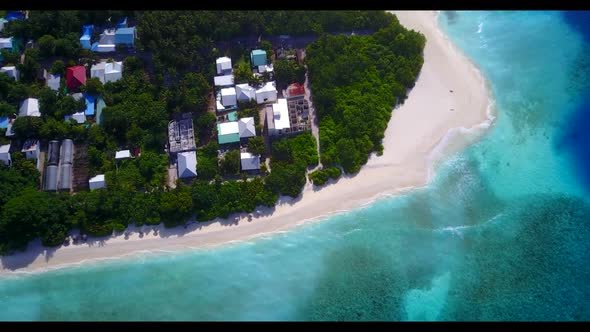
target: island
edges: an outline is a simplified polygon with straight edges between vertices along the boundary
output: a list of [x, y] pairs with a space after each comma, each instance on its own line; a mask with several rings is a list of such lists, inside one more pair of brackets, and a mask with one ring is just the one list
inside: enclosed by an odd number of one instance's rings
[[[0, 76], [0, 115], [6, 125], [0, 138], [5, 164], [0, 170], [0, 253], [19, 259], [19, 250], [36, 251], [40, 256], [22, 264], [3, 264], [3, 269], [64, 264], [142, 250], [196, 247], [246, 239], [354, 207], [383, 195], [426, 184], [436, 156], [431, 153], [455, 128], [476, 126], [488, 120], [488, 97], [484, 80], [471, 63], [438, 34], [433, 13], [392, 13], [374, 11], [256, 12], [108, 12], [78, 11], [52, 12], [32, 11], [4, 25], [2, 35], [11, 37], [11, 47], [2, 50], [2, 72]], [[459, 149], [467, 143], [457, 139], [444, 150]], [[453, 105], [441, 111], [439, 104]], [[49, 260], [38, 258], [52, 254]]]

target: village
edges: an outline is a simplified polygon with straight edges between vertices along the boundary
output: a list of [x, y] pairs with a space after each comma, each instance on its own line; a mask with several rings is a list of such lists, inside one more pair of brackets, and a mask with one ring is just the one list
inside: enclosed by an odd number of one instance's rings
[[[262, 48], [251, 49], [249, 59], [239, 59], [248, 64], [257, 82], [235, 84], [234, 70], [237, 66], [228, 55], [220, 57], [210, 65], [215, 67], [216, 76], [210, 78], [213, 88], [208, 109], [216, 118], [216, 138], [219, 146], [218, 159], [222, 160], [230, 151], [239, 151], [239, 170], [243, 177], [254, 177], [269, 172], [272, 141], [284, 137], [291, 137], [304, 132], [313, 132], [317, 142], [317, 128], [314, 130], [313, 110], [304, 84], [292, 82], [284, 89], [277, 88], [273, 64], [278, 59], [293, 61], [304, 67], [305, 50], [285, 48], [282, 44], [273, 49], [270, 54]], [[38, 78], [56, 93], [64, 92], [70, 95], [77, 101], [84, 101], [85, 107], [72, 114], [64, 116], [64, 121], [81, 126], [101, 126], [103, 109], [107, 106], [101, 95], [88, 91], [84, 87], [89, 78], [96, 78], [103, 84], [120, 80], [124, 74], [123, 61], [112, 60], [121, 57], [118, 53], [133, 52], [137, 35], [136, 28], [128, 25], [127, 18], [123, 18], [118, 23], [103, 30], [97, 39], [94, 25], [84, 25], [79, 42], [83, 48], [100, 55], [101, 60], [91, 65], [68, 66], [65, 70], [65, 77], [49, 73], [47, 68], [40, 68]], [[0, 118], [0, 129], [5, 129], [10, 143], [0, 146], [0, 160], [10, 167], [12, 154], [21, 152], [26, 159], [32, 160], [41, 174], [39, 190], [74, 192], [107, 188], [106, 174], [90, 174], [88, 163], [88, 144], [74, 142], [72, 138], [45, 141], [38, 138], [29, 138], [23, 141], [15, 138], [12, 126], [18, 117], [41, 117], [39, 100], [34, 97], [23, 100], [17, 114]], [[192, 113], [184, 113], [170, 120], [167, 130], [168, 143], [163, 149], [170, 157], [166, 184], [173, 189], [179, 180], [188, 183], [200, 177], [197, 156], [199, 152]], [[121, 146], [117, 151], [108, 151], [116, 165], [137, 157], [141, 156], [141, 148]], [[15, 19], [27, 19], [16, 12], [8, 15], [0, 24], [0, 47], [12, 51], [17, 51], [17, 43], [12, 37], [1, 36], [4, 22]], [[19, 81], [19, 72], [15, 65], [1, 67], [0, 72]], [[266, 152], [250, 148], [250, 140], [257, 137], [263, 139]], [[246, 113], [244, 109], [255, 109], [257, 114]], [[34, 47], [30, 41], [26, 47]]]

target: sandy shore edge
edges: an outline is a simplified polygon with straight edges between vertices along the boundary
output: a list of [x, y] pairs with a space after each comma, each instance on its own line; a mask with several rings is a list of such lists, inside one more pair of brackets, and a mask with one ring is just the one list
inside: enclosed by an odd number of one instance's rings
[[[122, 235], [99, 239], [93, 239], [87, 243], [53, 249], [45, 248], [37, 241], [30, 244], [26, 252], [0, 258], [0, 275], [36, 272], [91, 262], [115, 259], [146, 253], [173, 252], [196, 248], [209, 248], [223, 244], [241, 242], [292, 229], [299, 225], [321, 220], [333, 215], [369, 205], [376, 200], [427, 185], [432, 177], [437, 164], [445, 157], [460, 151], [481, 137], [493, 123], [494, 115], [493, 98], [484, 77], [475, 65], [457, 49], [438, 27], [436, 20], [437, 12], [403, 12], [394, 12], [404, 26], [422, 32], [427, 38], [424, 66], [416, 84], [405, 104], [395, 109], [385, 134], [383, 155], [379, 157], [373, 155], [357, 175], [343, 177], [336, 183], [331, 183], [318, 190], [308, 183], [299, 199], [281, 198], [276, 207], [260, 209], [252, 214], [236, 214], [227, 219], [218, 219], [211, 222], [193, 224], [186, 228], [166, 229], [162, 227], [129, 227], [133, 234], [126, 238]], [[158, 234], [152, 231], [157, 228]]]

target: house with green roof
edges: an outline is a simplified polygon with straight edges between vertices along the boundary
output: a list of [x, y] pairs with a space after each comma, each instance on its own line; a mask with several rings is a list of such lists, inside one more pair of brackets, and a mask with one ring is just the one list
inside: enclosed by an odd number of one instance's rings
[[225, 144], [238, 142], [240, 141], [239, 126], [237, 121], [232, 121], [230, 122], [226, 122], [218, 124], [217, 123], [218, 141], [219, 144]]

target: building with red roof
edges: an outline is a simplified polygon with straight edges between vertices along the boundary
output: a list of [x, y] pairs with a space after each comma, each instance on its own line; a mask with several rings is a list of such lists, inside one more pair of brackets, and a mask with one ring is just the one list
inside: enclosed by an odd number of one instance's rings
[[79, 88], [80, 86], [85, 85], [86, 81], [86, 68], [83, 66], [75, 66], [71, 67], [68, 67], [66, 71], [66, 85], [69, 90], [74, 90]]
[[303, 85], [298, 83], [293, 83], [287, 87], [285, 95], [286, 98], [289, 99], [300, 97], [303, 97], [305, 94], [305, 89]]

